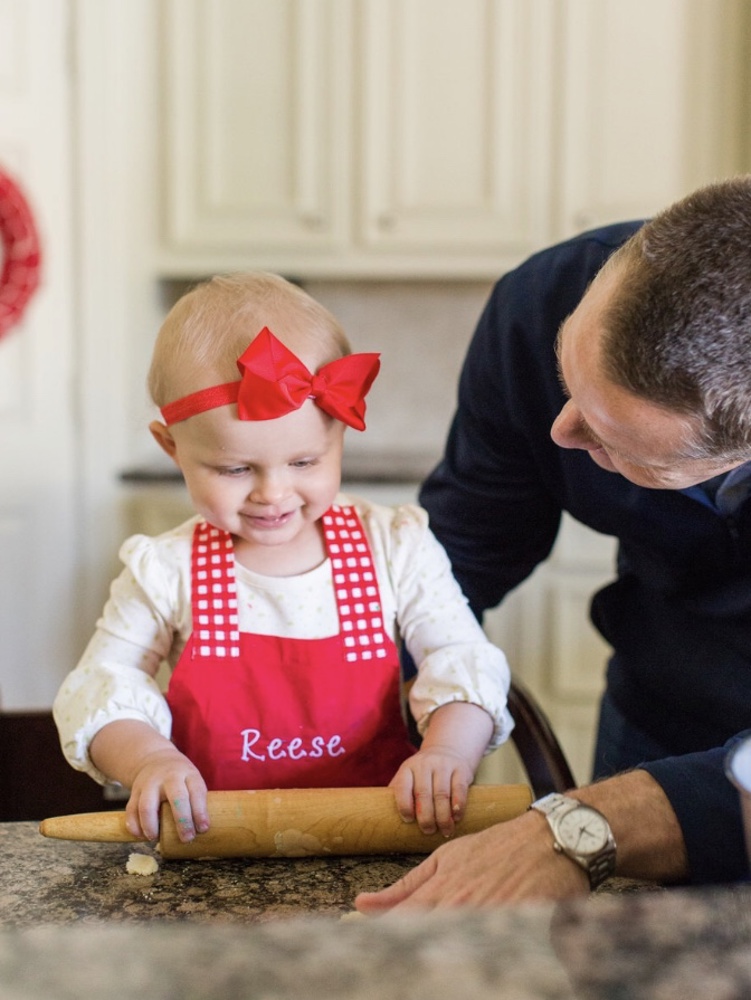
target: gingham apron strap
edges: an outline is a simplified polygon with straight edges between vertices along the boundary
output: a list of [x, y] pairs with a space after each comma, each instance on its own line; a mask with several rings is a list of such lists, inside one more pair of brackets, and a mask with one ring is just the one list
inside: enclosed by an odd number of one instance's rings
[[234, 553], [231, 535], [202, 521], [195, 526], [192, 549], [192, 572], [193, 658], [220, 657], [236, 657], [240, 655], [236, 586], [234, 568]]
[[323, 516], [324, 537], [331, 561], [334, 587], [347, 662], [369, 661], [386, 657], [388, 652], [379, 591], [370, 548], [360, 519], [354, 507], [334, 505]]

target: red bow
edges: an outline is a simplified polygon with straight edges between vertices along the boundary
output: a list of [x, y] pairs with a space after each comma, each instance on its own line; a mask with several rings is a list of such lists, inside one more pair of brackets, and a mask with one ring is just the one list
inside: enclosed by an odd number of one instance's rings
[[275, 418], [299, 408], [307, 398], [313, 398], [317, 405], [331, 416], [358, 430], [364, 430], [365, 397], [379, 370], [380, 363], [378, 354], [353, 354], [335, 360], [321, 367], [316, 374], [311, 374], [298, 358], [265, 327], [251, 343], [237, 362], [242, 376], [238, 398], [238, 414], [241, 420], [261, 420]]
[[241, 381], [207, 388], [162, 407], [162, 416], [169, 426], [197, 413], [237, 401], [239, 418], [243, 420], [263, 420], [276, 418], [299, 408], [307, 398], [312, 398], [323, 411], [357, 430], [364, 430], [365, 398], [380, 368], [379, 354], [369, 353], [352, 354], [332, 361], [312, 375], [299, 359], [265, 327], [236, 362], [242, 376]]

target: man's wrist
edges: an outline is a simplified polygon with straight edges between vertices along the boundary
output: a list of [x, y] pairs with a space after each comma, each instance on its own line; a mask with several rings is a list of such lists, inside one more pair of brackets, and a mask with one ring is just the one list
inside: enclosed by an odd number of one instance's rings
[[556, 851], [567, 857], [587, 875], [591, 889], [595, 889], [615, 872], [616, 858], [616, 842], [606, 817], [592, 806], [583, 803], [575, 797], [558, 793], [551, 793], [534, 802], [529, 808], [540, 812], [546, 819], [553, 835], [553, 846]]
[[572, 791], [579, 800], [603, 812], [608, 818], [618, 844], [618, 876], [660, 882], [676, 882], [688, 877], [688, 865], [685, 841], [677, 818], [668, 798], [659, 783], [647, 771], [636, 769]]

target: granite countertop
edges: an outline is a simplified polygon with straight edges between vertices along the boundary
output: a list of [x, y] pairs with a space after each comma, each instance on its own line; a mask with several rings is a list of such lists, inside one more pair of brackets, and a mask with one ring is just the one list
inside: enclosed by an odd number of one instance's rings
[[231, 1000], [245, 996], [267, 1000], [456, 1000], [457, 995], [492, 1000], [668, 1000], [701, 997], [724, 1000], [751, 996], [751, 885], [712, 890], [673, 889], [654, 892], [605, 893], [571, 902], [479, 911], [462, 910], [353, 919], [350, 904], [358, 891], [387, 884], [420, 860], [415, 857], [192, 861], [163, 861], [154, 876], [128, 875], [124, 867], [132, 850], [153, 853], [147, 845], [74, 843], [44, 840], [30, 823], [0, 825], [0, 977], [4, 996], [34, 1000], [94, 1000], [148, 995], [151, 1000]]
[[[417, 856], [408, 856], [266, 859], [164, 860], [153, 845], [142, 843], [96, 843], [55, 840], [41, 836], [35, 823], [0, 823], [0, 927], [28, 928], [43, 922], [62, 924], [84, 919], [102, 921], [146, 921], [151, 920], [250, 923], [318, 912], [340, 915], [352, 910], [354, 897], [361, 891], [377, 889], [392, 883], [422, 859]], [[128, 874], [125, 867], [132, 852], [151, 855], [158, 860], [159, 870], [152, 876]]]

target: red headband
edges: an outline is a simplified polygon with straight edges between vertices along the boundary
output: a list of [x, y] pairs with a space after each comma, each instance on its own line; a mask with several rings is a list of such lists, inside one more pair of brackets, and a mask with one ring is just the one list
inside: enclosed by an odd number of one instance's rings
[[351, 354], [322, 366], [316, 374], [311, 374], [298, 358], [265, 327], [264, 327], [237, 361], [242, 380], [203, 389], [168, 404], [161, 409], [162, 417], [168, 426], [210, 409], [237, 402], [240, 420], [263, 420], [276, 418], [299, 408], [307, 398], [312, 398], [323, 411], [357, 430], [364, 430], [365, 398], [380, 368], [379, 355], [374, 353]]

